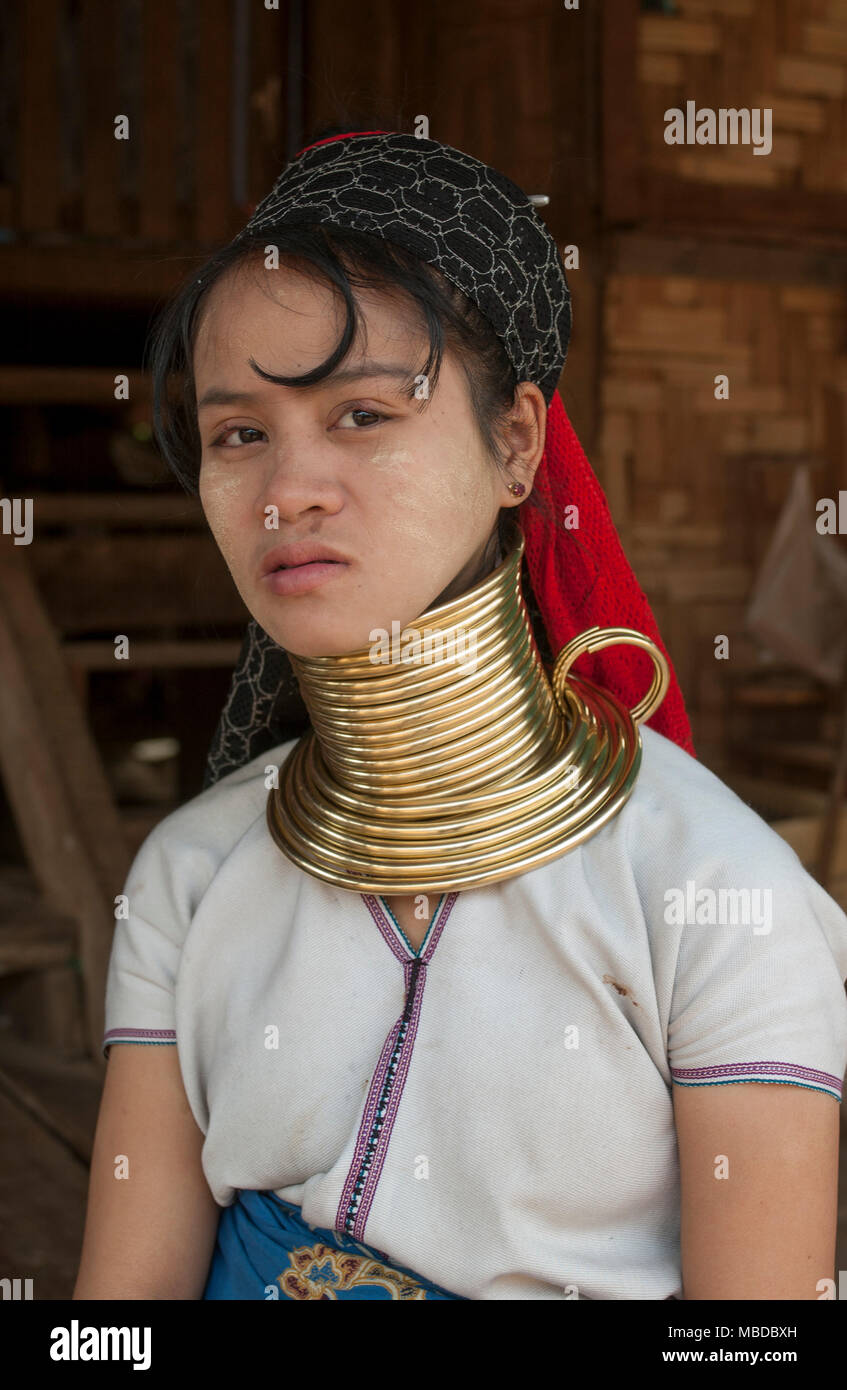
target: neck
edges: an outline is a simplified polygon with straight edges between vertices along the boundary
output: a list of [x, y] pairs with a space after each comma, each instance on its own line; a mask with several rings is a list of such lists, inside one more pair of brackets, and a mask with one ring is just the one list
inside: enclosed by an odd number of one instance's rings
[[432, 800], [434, 805], [461, 793], [514, 782], [553, 755], [562, 743], [563, 721], [536, 645], [519, 581], [524, 538], [519, 534], [510, 552], [489, 575], [460, 596], [429, 608], [418, 621], [419, 626], [393, 635], [390, 653], [366, 648], [348, 655], [313, 658], [290, 657], [326, 768], [336, 786], [353, 794], [374, 794], [385, 804]]
[[[536, 644], [521, 589], [522, 533], [514, 545], [492, 572], [462, 595], [428, 609], [388, 661], [371, 660], [371, 649], [320, 658], [289, 656], [313, 725], [286, 757], [267, 802], [267, 824], [276, 846], [304, 871], [340, 888], [386, 894], [415, 894], [482, 886], [537, 868], [581, 843], [617, 813], [631, 792], [642, 754], [634, 716], [608, 692], [567, 671], [578, 652], [624, 639], [652, 646], [644, 636], [626, 629], [590, 629], [561, 649], [549, 680]], [[645, 718], [665, 691], [657, 682], [637, 710]]]
[[[429, 608], [437, 607], [459, 596], [488, 576], [503, 560], [503, 548], [500, 537], [499, 525], [493, 532], [483, 550], [481, 556], [475, 565], [465, 567], [455, 579], [434, 600]], [[511, 527], [507, 529], [508, 541], [505, 549], [510, 549], [517, 539], [517, 528]]]

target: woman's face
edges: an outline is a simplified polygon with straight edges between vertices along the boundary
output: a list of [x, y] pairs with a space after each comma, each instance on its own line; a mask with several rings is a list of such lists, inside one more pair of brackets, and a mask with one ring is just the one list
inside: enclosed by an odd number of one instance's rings
[[[505, 478], [484, 450], [472, 414], [463, 371], [446, 352], [437, 387], [426, 406], [401, 394], [426, 360], [428, 345], [405, 300], [374, 291], [356, 290], [367, 339], [356, 341], [333, 377], [304, 389], [265, 382], [249, 362], [274, 375], [297, 376], [324, 362], [336, 345], [343, 327], [344, 304], [328, 288], [286, 267], [270, 271], [252, 261], [226, 273], [210, 290], [195, 332], [194, 370], [201, 444], [200, 498], [211, 529], [246, 607], [265, 631], [284, 648], [299, 656], [339, 655], [368, 646], [373, 628], [403, 630], [435, 603], [457, 595], [475, 583], [501, 507], [517, 504], [506, 484], [521, 480], [528, 491], [543, 448], [545, 403], [537, 387], [522, 383], [523, 419], [515, 439], [521, 453]], [[278, 571], [277, 566], [307, 560], [313, 549], [327, 550], [336, 562]]]

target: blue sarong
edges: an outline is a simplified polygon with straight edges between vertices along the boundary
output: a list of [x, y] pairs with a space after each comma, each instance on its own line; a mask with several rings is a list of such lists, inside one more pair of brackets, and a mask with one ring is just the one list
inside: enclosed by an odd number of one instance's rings
[[233, 1204], [221, 1210], [216, 1243], [203, 1296], [203, 1300], [235, 1300], [390, 1299], [407, 1301], [462, 1299], [403, 1266], [390, 1264], [382, 1253], [339, 1232], [310, 1227], [302, 1218], [300, 1208], [269, 1191], [240, 1190]]

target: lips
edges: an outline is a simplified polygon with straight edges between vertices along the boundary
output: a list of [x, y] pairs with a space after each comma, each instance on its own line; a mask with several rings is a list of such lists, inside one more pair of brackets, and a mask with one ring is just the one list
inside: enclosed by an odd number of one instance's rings
[[261, 568], [262, 577], [281, 570], [297, 569], [312, 564], [348, 564], [348, 559], [330, 547], [319, 543], [300, 542], [276, 547], [265, 556]]
[[279, 545], [267, 553], [262, 564], [260, 578], [264, 586], [273, 594], [281, 597], [307, 594], [344, 575], [350, 568], [350, 561], [332, 547], [321, 542], [303, 540]]
[[317, 557], [313, 560], [307, 561], [296, 564], [285, 564], [277, 566], [273, 572], [277, 572], [281, 570], [300, 569], [312, 564], [320, 563], [333, 564], [339, 563], [338, 561], [325, 559]]

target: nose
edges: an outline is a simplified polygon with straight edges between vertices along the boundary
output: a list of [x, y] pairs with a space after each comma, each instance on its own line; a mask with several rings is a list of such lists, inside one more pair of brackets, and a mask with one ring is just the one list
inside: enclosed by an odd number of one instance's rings
[[305, 432], [299, 437], [280, 444], [271, 459], [260, 489], [257, 507], [265, 524], [268, 517], [276, 517], [278, 521], [293, 525], [309, 512], [335, 514], [343, 507], [344, 494], [336, 463], [320, 445], [306, 441]]

